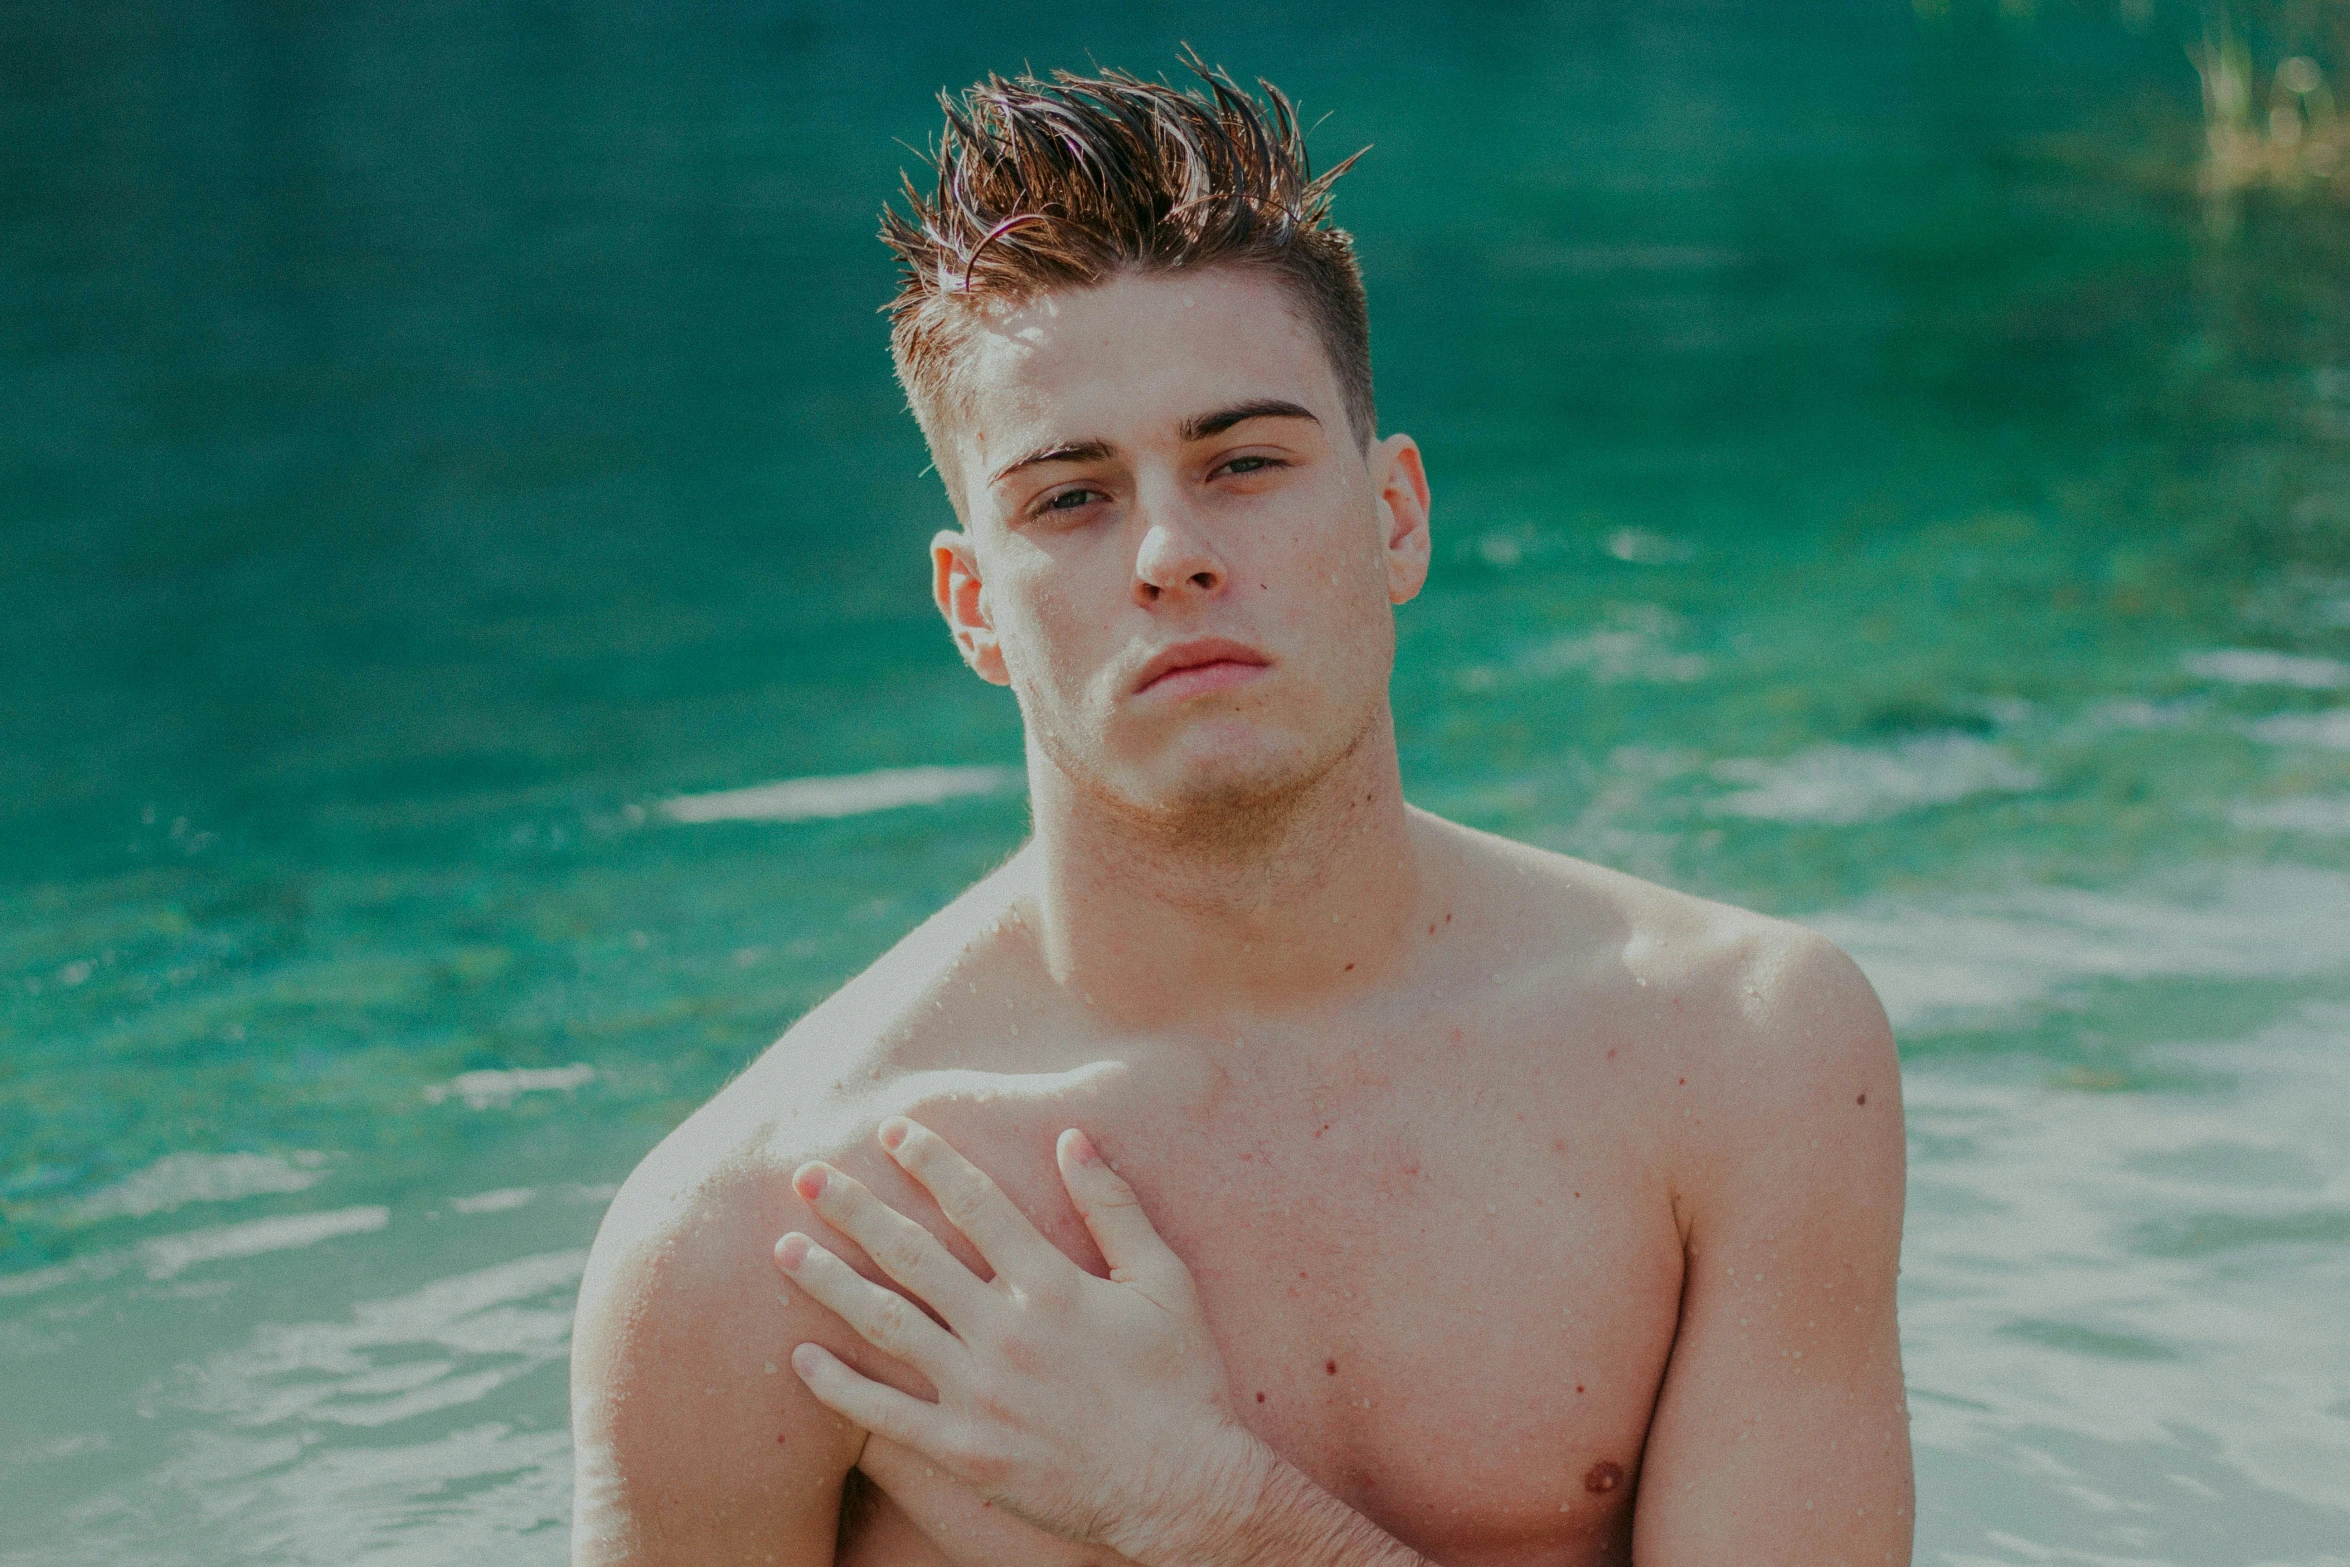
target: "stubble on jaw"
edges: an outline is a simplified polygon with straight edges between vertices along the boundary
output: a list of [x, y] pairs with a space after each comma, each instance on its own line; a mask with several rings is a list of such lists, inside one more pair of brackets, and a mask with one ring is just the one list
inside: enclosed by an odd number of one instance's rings
[[1138, 802], [1087, 769], [1061, 736], [1042, 726], [1034, 732], [1035, 742], [1104, 832], [1092, 833], [1096, 850], [1145, 874], [1183, 864], [1211, 874], [1212, 881], [1158, 879], [1158, 891], [1179, 905], [1199, 904], [1199, 912], [1230, 912], [1234, 904], [1256, 903], [1295, 889], [1267, 885], [1265, 873], [1286, 866], [1286, 882], [1302, 871], [1310, 878], [1323, 856], [1309, 840], [1326, 829], [1335, 848], [1344, 838], [1354, 799], [1353, 764], [1378, 726], [1378, 706], [1366, 707], [1341, 744], [1294, 767], [1202, 778], [1166, 802]]

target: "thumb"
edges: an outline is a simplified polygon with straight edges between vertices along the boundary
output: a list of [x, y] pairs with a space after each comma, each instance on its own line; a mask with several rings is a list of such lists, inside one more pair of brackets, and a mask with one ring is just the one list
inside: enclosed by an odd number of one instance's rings
[[1130, 1185], [1109, 1166], [1085, 1131], [1072, 1128], [1062, 1133], [1057, 1145], [1058, 1164], [1065, 1187], [1117, 1283], [1134, 1283], [1164, 1275], [1170, 1267], [1182, 1273], [1182, 1265], [1148, 1219]]

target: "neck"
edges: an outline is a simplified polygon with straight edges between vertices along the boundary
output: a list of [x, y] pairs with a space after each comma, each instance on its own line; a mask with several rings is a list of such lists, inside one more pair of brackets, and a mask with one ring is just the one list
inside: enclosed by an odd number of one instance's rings
[[1235, 1012], [1263, 1013], [1369, 984], [1407, 950], [1404, 937], [1422, 900], [1424, 875], [1401, 790], [1392, 722], [1385, 712], [1329, 771], [1281, 799], [1204, 806], [1190, 814], [1152, 814], [1125, 808], [1077, 786], [1034, 746], [1029, 757], [1036, 838], [1026, 851], [1025, 901], [1033, 908], [1041, 956], [1056, 982], [1105, 1019], [1142, 1026], [1230, 1020]]

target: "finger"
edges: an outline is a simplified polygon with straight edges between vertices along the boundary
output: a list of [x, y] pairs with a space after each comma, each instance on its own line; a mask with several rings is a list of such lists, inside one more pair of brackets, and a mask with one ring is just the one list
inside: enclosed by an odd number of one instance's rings
[[794, 1173], [793, 1188], [826, 1222], [857, 1243], [885, 1273], [939, 1313], [957, 1332], [996, 1297], [923, 1226], [893, 1209], [859, 1181], [827, 1165], [811, 1161]]
[[819, 1345], [804, 1342], [791, 1353], [792, 1367], [819, 1402], [862, 1428], [917, 1451], [924, 1451], [939, 1407], [862, 1376]]
[[1131, 1186], [1108, 1165], [1086, 1132], [1072, 1128], [1061, 1134], [1056, 1151], [1063, 1183], [1117, 1283], [1165, 1279], [1171, 1266], [1179, 1271], [1183, 1266], [1149, 1220]]
[[892, 1117], [879, 1128], [880, 1139], [893, 1158], [927, 1190], [956, 1229], [969, 1238], [997, 1275], [1034, 1281], [1057, 1269], [1073, 1268], [993, 1181], [936, 1134], [903, 1117]]
[[943, 1386], [961, 1348], [954, 1338], [903, 1297], [863, 1278], [835, 1255], [795, 1231], [779, 1239], [774, 1256], [779, 1268], [820, 1304], [830, 1309], [871, 1345], [923, 1374], [935, 1386]]

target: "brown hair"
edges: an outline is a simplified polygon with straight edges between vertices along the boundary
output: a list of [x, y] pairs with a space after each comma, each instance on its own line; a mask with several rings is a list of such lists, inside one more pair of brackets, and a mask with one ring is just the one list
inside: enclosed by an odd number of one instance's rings
[[888, 307], [897, 376], [935, 453], [943, 414], [956, 407], [955, 359], [972, 312], [1016, 305], [1053, 288], [1094, 286], [1122, 271], [1161, 272], [1219, 264], [1261, 267], [1281, 282], [1324, 345], [1357, 443], [1368, 443], [1375, 429], [1366, 300], [1350, 234], [1329, 224], [1330, 187], [1362, 153], [1315, 177], [1293, 104], [1262, 79], [1263, 103], [1187, 50], [1185, 62], [1205, 90], [1185, 91], [1118, 72], [986, 78], [957, 96], [941, 92], [946, 124], [931, 158], [937, 181], [929, 198], [904, 176], [909, 214], [885, 208], [880, 237], [903, 263], [899, 291]]

